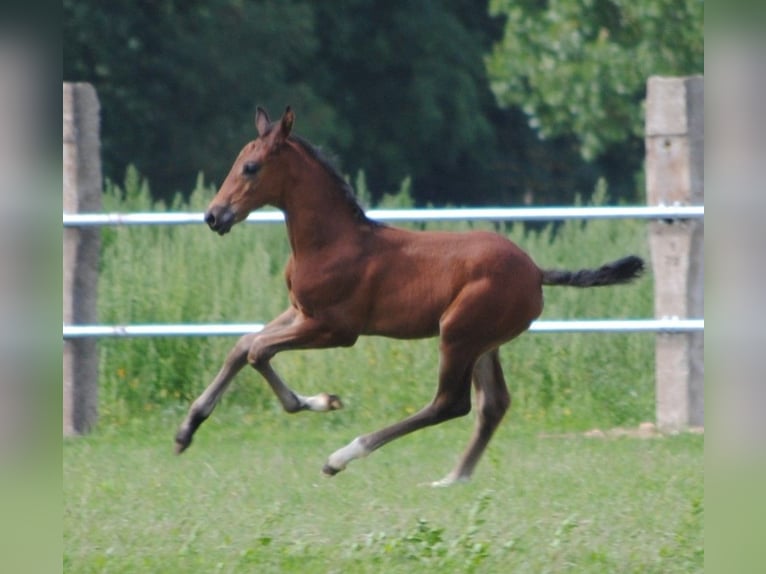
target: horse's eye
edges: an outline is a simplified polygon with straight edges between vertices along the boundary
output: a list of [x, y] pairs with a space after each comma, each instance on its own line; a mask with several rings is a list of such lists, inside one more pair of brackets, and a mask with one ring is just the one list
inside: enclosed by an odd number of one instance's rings
[[243, 165], [242, 173], [245, 175], [255, 175], [260, 168], [260, 165], [256, 162], [248, 162]]

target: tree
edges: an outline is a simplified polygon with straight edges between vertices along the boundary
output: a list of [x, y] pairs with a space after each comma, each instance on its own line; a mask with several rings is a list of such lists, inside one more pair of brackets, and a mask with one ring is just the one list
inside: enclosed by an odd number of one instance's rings
[[301, 80], [317, 49], [312, 11], [306, 4], [298, 1], [180, 0], [134, 1], [64, 0], [64, 78], [71, 81], [90, 81], [96, 86], [102, 105], [102, 144], [105, 172], [113, 178], [121, 178], [127, 165], [133, 164], [151, 180], [154, 196], [167, 198], [177, 191], [190, 191], [200, 170], [213, 180], [222, 181], [241, 145], [254, 137], [253, 121], [256, 104], [282, 106], [289, 100], [304, 111], [305, 119], [332, 117], [332, 110]]
[[450, 202], [480, 201], [497, 192], [500, 177], [491, 171], [499, 152], [491, 115], [496, 108], [482, 62], [493, 41], [500, 38], [500, 23], [489, 17], [485, 8], [464, 0], [411, 2], [404, 0], [337, 0], [315, 5], [320, 61], [328, 64], [316, 67], [312, 83], [325, 99], [333, 104], [345, 126], [346, 140], [330, 142], [344, 159], [344, 168], [352, 172], [364, 168], [374, 197], [396, 188], [405, 177], [412, 176], [415, 193], [419, 201]]
[[192, 189], [199, 171], [214, 182], [221, 182], [241, 146], [254, 137], [253, 117], [256, 105], [263, 105], [276, 117], [289, 103], [297, 113], [296, 131], [341, 159], [341, 170], [352, 177], [365, 171], [373, 201], [396, 189], [409, 176], [416, 203], [469, 204], [567, 203], [577, 190], [589, 192], [604, 167], [578, 157], [577, 140], [570, 135], [540, 141], [516, 106], [500, 109], [491, 90], [484, 57], [502, 37], [504, 20], [488, 13], [486, 3], [469, 0], [337, 0], [320, 3], [297, 0], [64, 0], [64, 78], [68, 81], [90, 81], [96, 86], [102, 106], [102, 152], [105, 175], [121, 181], [127, 165], [134, 164], [150, 181], [154, 198], [166, 198]]
[[591, 160], [607, 155], [620, 156], [615, 151], [623, 144], [636, 149], [635, 140], [643, 135], [643, 112], [641, 104], [645, 94], [646, 81], [650, 75], [689, 75], [702, 73], [704, 68], [703, 35], [703, 0], [490, 0], [490, 13], [507, 17], [503, 40], [495, 45], [487, 64], [493, 92], [503, 106], [520, 106], [529, 118], [529, 124], [545, 138], [562, 135], [575, 135], [584, 159]]
[[299, 0], [182, 0], [132, 1], [64, 0], [64, 76], [67, 80], [93, 82], [102, 102], [104, 171], [118, 179], [131, 162], [152, 182], [153, 195], [166, 197], [178, 190], [190, 190], [199, 170], [215, 181], [221, 181], [240, 146], [253, 137], [252, 116], [258, 103], [276, 115], [289, 103], [296, 111], [298, 132], [342, 158], [342, 169], [351, 175], [365, 169], [375, 198], [396, 189], [410, 175], [418, 201], [482, 202], [499, 193], [500, 179], [495, 120], [497, 107], [489, 88], [482, 59], [501, 32], [500, 22], [490, 18], [485, 9], [465, 0], [410, 2], [405, 1], [345, 0], [314, 4]]

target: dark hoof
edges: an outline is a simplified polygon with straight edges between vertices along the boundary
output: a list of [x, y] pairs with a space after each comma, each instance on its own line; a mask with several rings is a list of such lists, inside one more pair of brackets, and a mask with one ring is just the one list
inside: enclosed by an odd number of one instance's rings
[[328, 465], [329, 464], [325, 464], [322, 469], [322, 473], [326, 476], [331, 477], [335, 475], [341, 471], [343, 469], [337, 469]]
[[188, 419], [182, 422], [175, 437], [175, 454], [181, 454], [190, 446], [194, 434], [201, 424], [208, 418], [197, 412], [193, 412]]
[[327, 399], [327, 403], [330, 410], [339, 410], [343, 408], [343, 404], [341, 400], [338, 396], [333, 394], [329, 394]]
[[190, 446], [191, 442], [191, 437], [184, 437], [180, 432], [175, 438], [175, 445], [174, 450], [176, 455], [180, 455], [182, 453]]

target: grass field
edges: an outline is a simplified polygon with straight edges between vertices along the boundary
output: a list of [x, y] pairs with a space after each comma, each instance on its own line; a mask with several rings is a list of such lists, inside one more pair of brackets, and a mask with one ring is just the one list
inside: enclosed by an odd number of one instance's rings
[[703, 436], [689, 435], [659, 438], [585, 438], [581, 433], [546, 439], [511, 420], [502, 426], [471, 483], [440, 489], [420, 485], [444, 475], [468, 439], [473, 421], [468, 417], [406, 437], [357, 462], [332, 479], [319, 476], [326, 455], [369, 427], [345, 420], [343, 412], [289, 416], [272, 409], [260, 413], [232, 405], [221, 409], [201, 428], [190, 450], [180, 458], [172, 455], [172, 438], [180, 413], [155, 414], [121, 427], [108, 427], [88, 437], [64, 442], [64, 571], [74, 573], [159, 572], [281, 572], [316, 573], [505, 572], [691, 573], [703, 571]]
[[[306, 396], [323, 391], [339, 394], [347, 408], [336, 413], [287, 416], [254, 370], [245, 368], [182, 458], [172, 455], [173, 436], [190, 402], [209, 383], [234, 341], [230, 338], [166, 338], [100, 341], [99, 425], [91, 435], [64, 442], [64, 569], [73, 573], [274, 572], [321, 573], [502, 572], [687, 573], [703, 571], [703, 436], [692, 434], [658, 438], [585, 438], [585, 429], [635, 425], [654, 416], [654, 335], [526, 335], [506, 346], [500, 355], [515, 402], [470, 483], [443, 490], [420, 486], [445, 475], [465, 447], [473, 426], [472, 416], [416, 433], [390, 444], [330, 480], [319, 475], [326, 456], [356, 436], [403, 418], [423, 406], [433, 396], [438, 359], [436, 342], [362, 338], [353, 348], [284, 353], [273, 362], [288, 384]], [[101, 323], [260, 322], [275, 316], [287, 305], [282, 270], [289, 249], [282, 226], [241, 226], [221, 239], [200, 226], [104, 229], [98, 307]], [[603, 221], [539, 229], [466, 223], [440, 227], [458, 230], [481, 228], [502, 232], [524, 247], [542, 267], [592, 267], [633, 252], [647, 258], [645, 223], [633, 221]], [[547, 289], [544, 319], [652, 317], [652, 281], [649, 275], [634, 285], [592, 290]], [[156, 206], [134, 172], [121, 189], [111, 185], [104, 199], [105, 211], [201, 210], [213, 192], [201, 183], [188, 202]], [[603, 189], [593, 202], [603, 202]]]

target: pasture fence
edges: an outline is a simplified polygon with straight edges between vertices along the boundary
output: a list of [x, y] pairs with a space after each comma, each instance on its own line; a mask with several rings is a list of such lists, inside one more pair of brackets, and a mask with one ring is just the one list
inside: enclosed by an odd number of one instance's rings
[[[604, 207], [428, 209], [381, 209], [367, 211], [371, 218], [387, 222], [469, 221], [556, 221], [590, 219], [650, 219], [650, 245], [655, 283], [655, 319], [535, 321], [529, 331], [543, 333], [580, 332], [656, 332], [655, 372], [657, 425], [664, 431], [676, 432], [689, 425], [704, 425], [703, 380], [703, 273], [704, 197], [702, 179], [702, 78], [689, 78], [650, 78], [648, 89], [646, 135], [647, 194], [650, 206]], [[68, 435], [86, 433], [97, 420], [98, 370], [97, 339], [104, 337], [231, 336], [260, 331], [264, 324], [97, 325], [96, 310], [100, 226], [204, 224], [202, 213], [100, 213], [101, 180], [98, 135], [98, 100], [91, 85], [64, 83], [64, 433]], [[246, 222], [253, 224], [281, 223], [285, 218], [279, 211], [262, 211], [250, 214]]]

